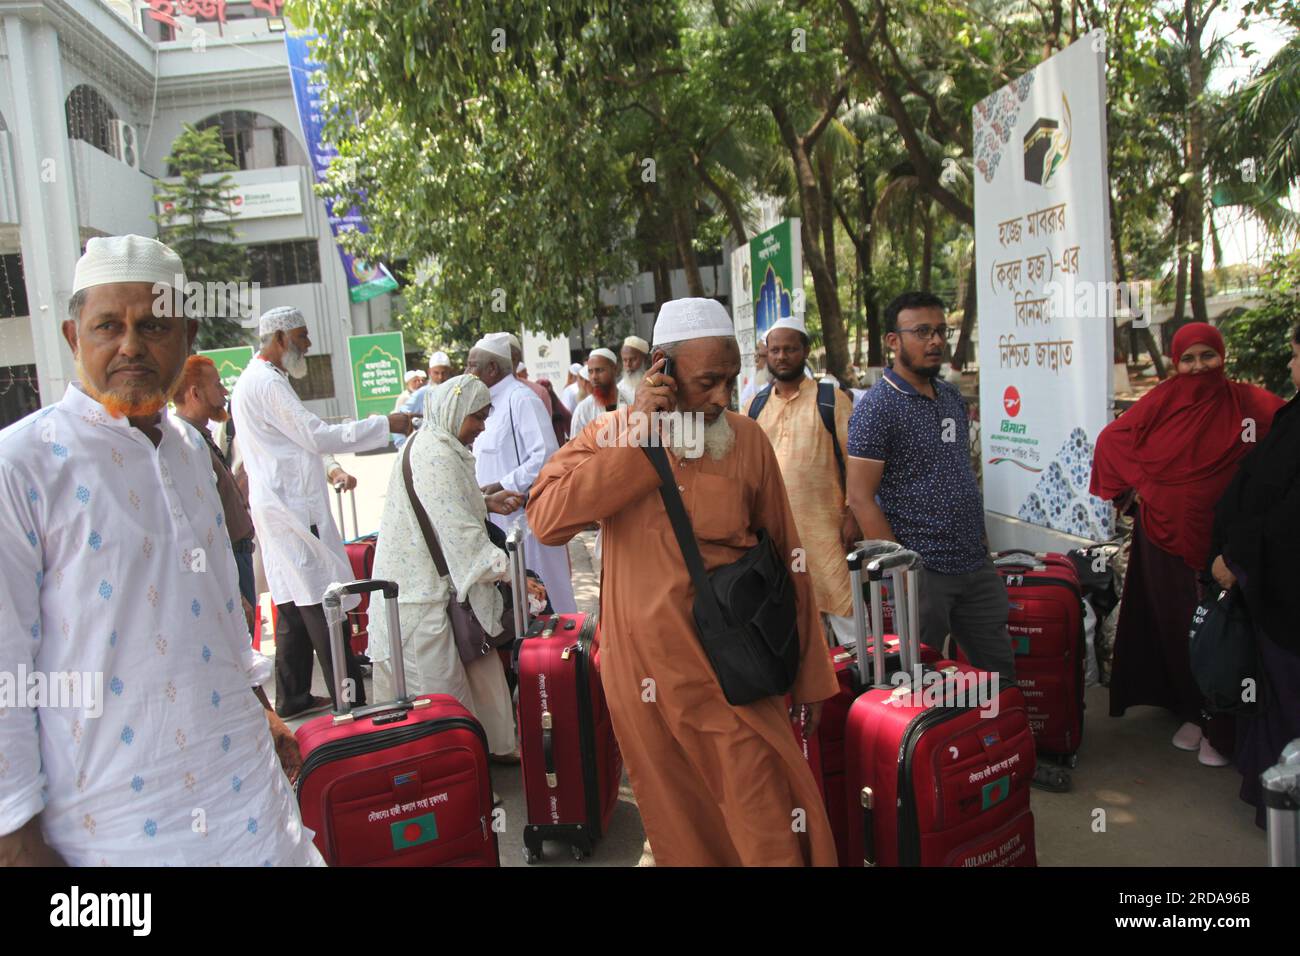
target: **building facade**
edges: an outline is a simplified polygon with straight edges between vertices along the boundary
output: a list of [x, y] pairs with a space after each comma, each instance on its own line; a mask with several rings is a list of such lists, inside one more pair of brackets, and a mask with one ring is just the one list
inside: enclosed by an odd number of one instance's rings
[[[352, 417], [355, 410], [346, 346], [348, 335], [392, 328], [393, 296], [352, 304], [322, 201], [315, 197], [292, 90], [283, 37], [282, 0], [193, 4], [187, 0], [0, 0], [0, 373], [0, 425], [60, 398], [73, 376], [72, 358], [61, 334], [76, 260], [92, 236], [132, 233], [156, 237], [154, 180], [167, 176], [166, 159], [184, 124], [217, 127], [240, 170], [231, 174], [236, 190], [272, 198], [235, 218], [239, 242], [247, 246], [257, 309], [292, 304], [304, 312], [313, 344], [308, 377], [295, 383], [310, 408], [324, 418]], [[245, 320], [249, 345], [255, 345], [255, 314]]]

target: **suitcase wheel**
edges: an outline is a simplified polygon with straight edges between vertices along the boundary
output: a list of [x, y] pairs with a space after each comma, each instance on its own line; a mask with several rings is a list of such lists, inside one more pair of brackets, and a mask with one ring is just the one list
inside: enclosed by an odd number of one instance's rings
[[570, 846], [571, 854], [575, 860], [581, 862], [586, 855], [581, 847], [575, 844]]
[[531, 865], [541, 860], [541, 853], [525, 846], [522, 851], [525, 862], [530, 865]]

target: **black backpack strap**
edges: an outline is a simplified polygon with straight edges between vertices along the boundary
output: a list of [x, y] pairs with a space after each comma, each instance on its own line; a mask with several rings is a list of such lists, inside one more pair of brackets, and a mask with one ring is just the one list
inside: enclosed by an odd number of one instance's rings
[[656, 444], [652, 446], [643, 445], [642, 449], [653, 464], [661, 480], [659, 491], [696, 591], [696, 607], [707, 620], [703, 622], [710, 631], [717, 633], [725, 629], [725, 618], [706, 572], [690, 520], [686, 512], [665, 450]]
[[835, 418], [836, 389], [832, 384], [823, 382], [818, 384], [817, 404], [819, 413], [824, 426], [830, 435], [842, 486], [845, 487], [845, 463], [842, 450], [838, 440]]
[[770, 396], [773, 385], [769, 383], [757, 392], [752, 400], [747, 415], [752, 419], [757, 419], [761, 413]]

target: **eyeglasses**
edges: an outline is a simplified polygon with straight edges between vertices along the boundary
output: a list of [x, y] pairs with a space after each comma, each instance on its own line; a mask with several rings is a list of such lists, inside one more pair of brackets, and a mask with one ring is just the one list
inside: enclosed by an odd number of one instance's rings
[[897, 333], [907, 333], [913, 335], [921, 342], [928, 341], [932, 338], [938, 336], [946, 340], [951, 340], [952, 329], [945, 325], [933, 326], [921, 325], [914, 328], [904, 329], [897, 329]]

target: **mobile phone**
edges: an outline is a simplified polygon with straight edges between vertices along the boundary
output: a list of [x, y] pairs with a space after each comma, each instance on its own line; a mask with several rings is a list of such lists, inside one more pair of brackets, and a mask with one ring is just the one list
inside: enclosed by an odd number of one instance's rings
[[675, 379], [675, 363], [671, 357], [665, 356], [662, 372], [665, 376]]

